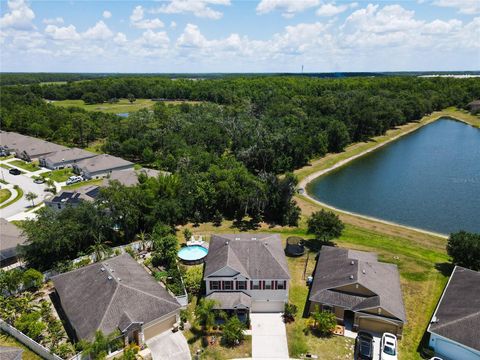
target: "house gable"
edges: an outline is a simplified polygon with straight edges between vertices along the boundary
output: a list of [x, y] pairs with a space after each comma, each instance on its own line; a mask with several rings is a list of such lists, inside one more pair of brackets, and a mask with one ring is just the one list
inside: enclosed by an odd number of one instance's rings
[[363, 296], [367, 297], [376, 296], [377, 294], [357, 282], [358, 283], [354, 283], [332, 288], [332, 290], [338, 291], [358, 296]]
[[232, 277], [236, 276], [240, 274], [237, 270], [235, 270], [228, 266], [225, 266], [223, 267], [211, 274], [206, 277], [205, 276], [205, 280], [218, 278], [219, 277]]

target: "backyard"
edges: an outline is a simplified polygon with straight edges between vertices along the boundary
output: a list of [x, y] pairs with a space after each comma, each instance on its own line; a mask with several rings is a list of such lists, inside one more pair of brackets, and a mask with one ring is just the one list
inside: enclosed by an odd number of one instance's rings
[[41, 177], [46, 178], [48, 178], [56, 182], [65, 182], [69, 177], [73, 175], [72, 169], [70, 168], [65, 168], [63, 169], [59, 169], [44, 173], [41, 174]]
[[41, 169], [36, 162], [27, 162], [20, 160], [14, 160], [9, 162], [10, 164], [23, 169], [30, 172], [33, 172]]

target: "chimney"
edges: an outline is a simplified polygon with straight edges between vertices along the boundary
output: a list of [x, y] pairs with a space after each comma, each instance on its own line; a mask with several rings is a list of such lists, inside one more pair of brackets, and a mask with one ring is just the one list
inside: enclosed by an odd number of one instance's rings
[[365, 274], [366, 274], [366, 272], [363, 268], [362, 273]]
[[353, 277], [355, 276], [351, 275], [349, 276], [350, 280], [353, 280], [355, 278]]
[[355, 263], [353, 259], [350, 263], [352, 265], [356, 264]]

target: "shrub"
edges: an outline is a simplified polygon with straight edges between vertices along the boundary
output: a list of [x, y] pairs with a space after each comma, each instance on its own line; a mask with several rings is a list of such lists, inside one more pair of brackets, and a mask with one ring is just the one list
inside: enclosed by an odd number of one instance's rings
[[296, 305], [287, 303], [285, 305], [283, 317], [286, 323], [293, 322], [298, 311], [298, 309]]
[[308, 233], [314, 234], [317, 239], [323, 242], [327, 242], [331, 240], [340, 236], [344, 228], [344, 224], [335, 213], [323, 209], [313, 213], [310, 217], [307, 222], [308, 226]]
[[184, 281], [186, 289], [188, 293], [194, 295], [198, 295], [200, 292], [201, 286], [202, 284], [203, 272], [202, 268], [198, 266], [193, 266], [195, 267], [189, 267], [186, 271], [184, 277]]
[[244, 331], [246, 328], [246, 324], [239, 320], [238, 316], [234, 316], [228, 319], [223, 328], [222, 340], [225, 344], [230, 346], [237, 345], [244, 340], [245, 334], [244, 336]]
[[452, 233], [448, 239], [447, 248], [447, 252], [452, 258], [452, 262], [456, 265], [462, 266], [475, 271], [480, 271], [480, 234], [470, 233], [463, 231], [455, 233]]
[[88, 257], [86, 258], [85, 258], [81, 260], [74, 264], [75, 269], [76, 268], [80, 268], [90, 264], [91, 263], [91, 259]]
[[44, 279], [44, 277], [42, 273], [32, 268], [25, 271], [22, 276], [22, 280], [23, 284], [26, 289], [35, 289], [35, 290], [41, 287], [43, 283]]
[[337, 323], [335, 314], [327, 311], [319, 311], [318, 306], [316, 310], [311, 315], [314, 322], [313, 328], [322, 336], [330, 335], [333, 331]]
[[33, 312], [29, 313], [24, 313], [15, 321], [14, 326], [20, 331], [29, 337], [36, 341], [40, 340], [42, 333], [46, 328], [46, 324], [41, 321], [41, 314], [38, 312]]

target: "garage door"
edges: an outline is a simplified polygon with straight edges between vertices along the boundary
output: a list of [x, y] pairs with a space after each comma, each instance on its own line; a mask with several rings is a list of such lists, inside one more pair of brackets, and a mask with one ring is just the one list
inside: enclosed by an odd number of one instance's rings
[[160, 322], [151, 325], [145, 328], [144, 329], [144, 336], [145, 340], [149, 339], [153, 337], [171, 329], [176, 321], [176, 316], [174, 315]]
[[363, 330], [372, 332], [377, 333], [382, 333], [387, 332], [392, 333], [396, 335], [397, 333], [398, 327], [394, 324], [375, 319], [367, 318], [360, 318], [359, 321], [359, 330]]
[[458, 359], [467, 360], [478, 360], [479, 356], [466, 349], [453, 343], [437, 338], [435, 346], [435, 353], [441, 357], [446, 360], [454, 360]]
[[285, 303], [282, 301], [253, 301], [252, 304], [251, 308], [251, 312], [263, 313], [274, 312], [282, 312], [284, 311]]

